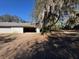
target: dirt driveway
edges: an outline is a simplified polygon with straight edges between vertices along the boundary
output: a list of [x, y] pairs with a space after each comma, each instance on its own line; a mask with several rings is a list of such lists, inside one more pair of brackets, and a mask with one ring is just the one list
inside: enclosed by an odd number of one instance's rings
[[36, 33], [31, 33], [15, 34], [0, 34], [0, 43], [1, 41], [0, 46], [0, 59], [52, 59], [50, 58], [55, 59], [72, 59], [76, 58], [74, 59], [79, 59], [79, 32], [71, 32], [73, 33], [65, 32], [52, 32], [51, 35], [49, 33], [47, 37], [47, 35], [43, 35]]
[[[3, 37], [1, 38], [4, 42], [6, 40], [7, 41], [8, 39], [7, 38], [11, 38], [11, 39], [9, 39], [10, 41], [12, 38], [17, 37], [15, 38], [17, 39], [12, 40], [14, 41], [9, 42], [5, 42], [1, 44], [0, 45], [1, 49], [0, 47], [0, 59], [16, 59], [14, 57], [18, 54], [16, 53], [22, 54], [24, 51], [29, 50], [28, 52], [32, 50], [31, 46], [35, 44], [35, 42], [40, 43], [47, 40], [48, 39], [44, 38], [45, 37], [41, 35], [36, 33], [25, 33], [23, 34], [7, 34], [9, 35], [5, 34], [1, 34], [0, 37]], [[11, 36], [10, 37], [10, 35], [11, 35]], [[18, 55], [18, 57], [19, 57], [19, 56]]]

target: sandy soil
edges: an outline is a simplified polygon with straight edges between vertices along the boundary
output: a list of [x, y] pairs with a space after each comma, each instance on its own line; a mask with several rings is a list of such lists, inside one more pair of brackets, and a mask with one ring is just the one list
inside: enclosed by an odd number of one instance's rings
[[[79, 56], [79, 39], [78, 41], [79, 37], [79, 32], [70, 33], [66, 32], [52, 32], [50, 36], [50, 34], [44, 35], [39, 34], [35, 33], [31, 33], [17, 34], [0, 34], [0, 59], [52, 59], [50, 58], [59, 59], [69, 59], [67, 58], [72, 59], [78, 59], [79, 57], [78, 58], [77, 56]], [[74, 48], [74, 51], [72, 51], [72, 54], [71, 52], [70, 54], [71, 50], [68, 50], [71, 48], [73, 50]], [[75, 54], [76, 56], [76, 57], [72, 58]], [[38, 50], [38, 54], [37, 52]], [[70, 56], [67, 56], [68, 55]]]
[[[9, 35], [5, 34], [1, 34], [0, 37], [2, 37], [9, 38], [13, 39], [12, 38], [16, 37], [17, 38], [12, 41], [7, 43], [5, 43], [5, 42], [0, 44], [0, 48], [1, 46], [0, 51], [0, 59], [15, 59], [15, 57], [18, 53], [21, 54], [27, 50], [29, 50], [27, 53], [32, 50], [31, 46], [32, 46], [36, 43], [34, 42], [40, 43], [44, 41], [47, 41], [47, 39], [45, 38], [46, 37], [39, 34], [33, 33], [26, 33], [24, 34], [7, 34]], [[3, 41], [8, 40], [6, 39], [4, 40], [4, 38], [2, 38]], [[19, 57], [18, 55], [17, 57]], [[10, 35], [12, 36], [9, 36]], [[8, 37], [6, 37], [6, 36], [7, 36]]]

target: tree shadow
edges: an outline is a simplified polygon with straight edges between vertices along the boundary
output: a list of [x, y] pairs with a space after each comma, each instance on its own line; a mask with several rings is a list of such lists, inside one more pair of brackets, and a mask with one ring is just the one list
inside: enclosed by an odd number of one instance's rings
[[13, 34], [6, 35], [2, 34], [4, 35], [0, 35], [0, 43], [7, 43], [12, 41], [16, 39], [16, 36], [13, 36]]
[[51, 36], [48, 36], [48, 41], [43, 42], [39, 43], [37, 42], [33, 45], [31, 46], [32, 50], [27, 49], [29, 50], [25, 49], [27, 50], [21, 54], [20, 55], [18, 51], [18, 53], [15, 57], [15, 59], [79, 59], [79, 39], [78, 34], [76, 38], [76, 34], [74, 37], [70, 36], [71, 37], [63, 36], [65, 37], [61, 36], [62, 37], [58, 36], [56, 37], [51, 34]]

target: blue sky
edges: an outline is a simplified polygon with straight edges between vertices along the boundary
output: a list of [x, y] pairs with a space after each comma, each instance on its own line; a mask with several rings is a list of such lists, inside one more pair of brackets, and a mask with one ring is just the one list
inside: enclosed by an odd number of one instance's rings
[[0, 0], [0, 15], [9, 14], [18, 16], [27, 21], [31, 21], [32, 20], [31, 17], [34, 6], [34, 0]]

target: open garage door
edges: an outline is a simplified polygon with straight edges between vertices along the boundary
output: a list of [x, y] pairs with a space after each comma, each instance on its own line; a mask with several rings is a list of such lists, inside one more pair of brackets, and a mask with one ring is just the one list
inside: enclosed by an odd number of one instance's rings
[[24, 27], [23, 30], [24, 34], [26, 32], [36, 32], [36, 28], [28, 27]]

